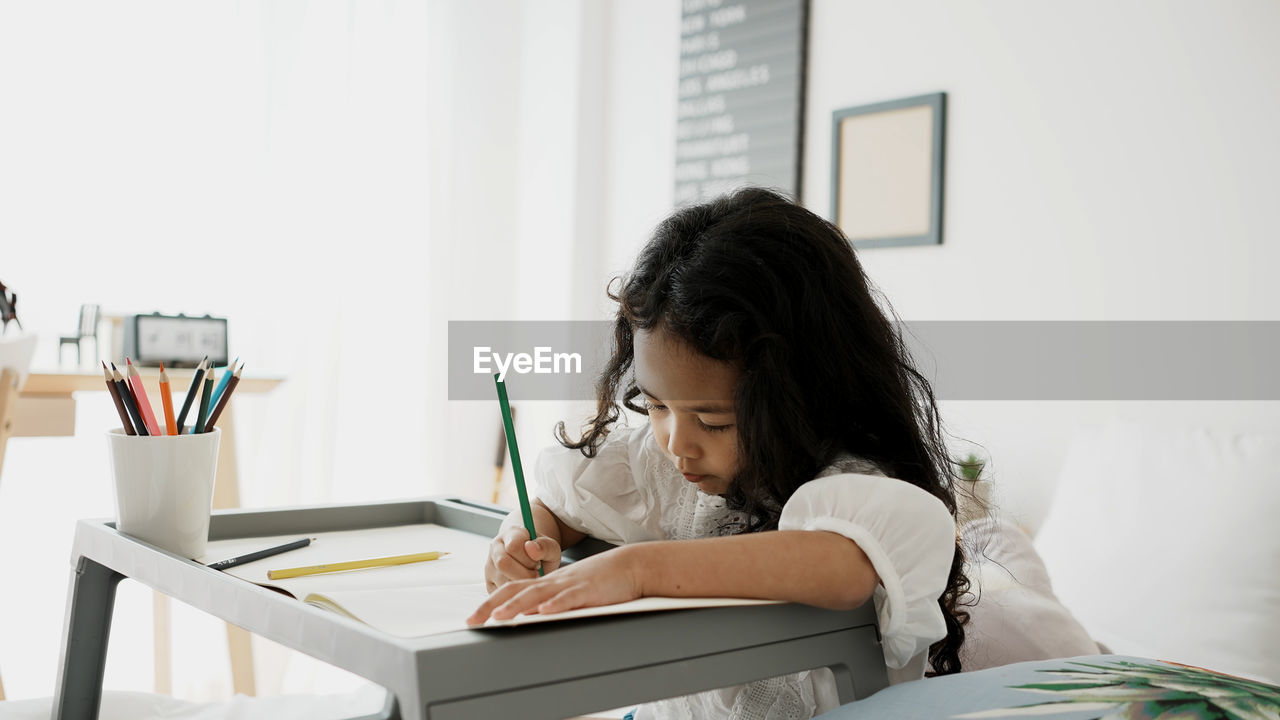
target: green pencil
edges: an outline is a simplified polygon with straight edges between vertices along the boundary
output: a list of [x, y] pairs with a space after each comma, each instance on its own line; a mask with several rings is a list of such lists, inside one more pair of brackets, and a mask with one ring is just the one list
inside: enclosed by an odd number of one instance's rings
[[210, 409], [211, 396], [214, 388], [214, 381], [215, 377], [214, 368], [210, 367], [203, 382], [203, 386], [199, 404], [199, 408], [196, 423], [193, 428], [192, 434], [203, 433], [207, 431], [205, 427]]
[[[520, 507], [524, 524], [531, 540], [537, 539], [530, 504], [524, 480], [522, 467], [517, 444], [512, 415], [504, 382], [500, 379], [500, 374], [495, 374], [494, 377], [504, 425], [508, 448], [513, 468]], [[539, 576], [544, 575], [543, 567], [539, 564]]]

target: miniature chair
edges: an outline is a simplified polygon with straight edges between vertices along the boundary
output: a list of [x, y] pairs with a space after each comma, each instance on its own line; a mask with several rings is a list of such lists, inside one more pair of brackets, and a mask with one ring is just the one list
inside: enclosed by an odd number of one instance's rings
[[95, 356], [98, 350], [97, 329], [100, 309], [98, 305], [82, 305], [80, 309], [78, 330], [76, 335], [70, 336], [60, 336], [59, 341], [59, 364], [61, 364], [63, 346], [69, 344], [75, 345], [77, 354], [77, 366], [81, 365], [81, 342], [92, 337], [94, 344]]

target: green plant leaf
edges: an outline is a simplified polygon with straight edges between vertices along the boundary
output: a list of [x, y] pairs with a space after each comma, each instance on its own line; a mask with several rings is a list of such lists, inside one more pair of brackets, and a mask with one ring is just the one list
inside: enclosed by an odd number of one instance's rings
[[1011, 689], [1053, 695], [1052, 701], [955, 716], [965, 718], [1029, 717], [1105, 709], [1104, 720], [1280, 720], [1280, 687], [1188, 666], [1114, 661], [1107, 665], [1069, 661], [1066, 668], [1036, 671], [1060, 679], [1009, 686]]

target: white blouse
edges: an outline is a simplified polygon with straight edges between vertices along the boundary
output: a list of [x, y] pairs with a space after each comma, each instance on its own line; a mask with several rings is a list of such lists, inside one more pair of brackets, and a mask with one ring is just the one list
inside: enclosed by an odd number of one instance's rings
[[[858, 544], [881, 578], [873, 596], [890, 683], [922, 678], [929, 646], [947, 635], [938, 599], [945, 589], [955, 547], [955, 524], [941, 501], [909, 483], [886, 477], [868, 461], [846, 456], [800, 487], [784, 505], [779, 522], [779, 530], [819, 530], [842, 534]], [[650, 424], [637, 427], [615, 426], [593, 459], [586, 458], [578, 451], [556, 446], [543, 451], [536, 462], [536, 496], [568, 526], [613, 544], [669, 539], [693, 539], [735, 534], [746, 524], [746, 515], [728, 509], [724, 497], [706, 494], [685, 480], [657, 445]], [[637, 709], [636, 720], [655, 718], [809, 718], [839, 705], [831, 670], [821, 669], [650, 703]]]

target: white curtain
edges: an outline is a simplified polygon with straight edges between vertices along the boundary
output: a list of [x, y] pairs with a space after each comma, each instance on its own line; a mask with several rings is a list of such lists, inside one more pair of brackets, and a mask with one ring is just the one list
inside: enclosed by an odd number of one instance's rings
[[[273, 506], [418, 495], [442, 491], [426, 460], [446, 443], [427, 411], [441, 401], [427, 385], [430, 167], [430, 6], [413, 1], [221, 2], [131, 2], [62, 1], [0, 4], [0, 278], [18, 292], [23, 325], [42, 336], [35, 366], [56, 365], [56, 335], [71, 332], [80, 303], [101, 303], [106, 312], [206, 313], [228, 317], [232, 353], [247, 363], [246, 373], [281, 374], [287, 381], [268, 396], [240, 396], [235, 404], [243, 506]], [[105, 393], [81, 397], [76, 438], [12, 441], [0, 485], [0, 549], [8, 578], [26, 577], [30, 592], [16, 593], [7, 579], [0, 612], [0, 668], [10, 698], [48, 695], [56, 666], [73, 520], [113, 513], [102, 433], [113, 421]], [[181, 607], [175, 609], [175, 694], [192, 699], [226, 697], [230, 683], [221, 624]], [[114, 689], [151, 690], [150, 593], [127, 583], [121, 587], [107, 685]], [[260, 692], [337, 690], [333, 677], [260, 644]]]
[[[658, 180], [620, 199], [608, 191], [609, 153], [612, 120], [657, 124], [612, 113], [612, 5], [581, 0], [467, 0], [218, 2], [52, 0], [38, 3], [0, 3], [0, 279], [19, 292], [24, 325], [42, 336], [36, 366], [55, 365], [56, 335], [70, 331], [80, 303], [101, 303], [107, 313], [208, 313], [229, 318], [232, 349], [252, 372], [281, 375], [286, 381], [268, 396], [240, 396], [234, 404], [244, 507], [366, 501], [444, 493], [488, 500], [493, 489], [492, 456], [500, 425], [495, 403], [447, 401], [446, 324], [452, 320], [577, 320], [604, 317], [614, 245], [632, 246], [669, 205], [669, 157], [647, 151]], [[0, 593], [0, 668], [10, 698], [48, 695], [56, 666], [73, 521], [113, 513], [102, 432], [113, 422], [113, 407], [102, 392], [80, 399], [76, 438], [11, 441], [0, 486], [0, 559], [31, 591]], [[193, 700], [224, 698], [231, 692], [222, 624], [181, 605], [174, 607], [174, 694]], [[113, 690], [151, 690], [151, 593], [127, 582], [121, 586], [105, 684]], [[360, 682], [264, 642], [256, 642], [259, 694], [337, 691]], [[577, 427], [591, 403], [525, 403], [517, 427], [528, 469], [562, 417]], [[672, 22], [654, 26], [668, 38], [678, 10], [670, 1], [655, 12]], [[622, 205], [632, 220], [620, 236], [608, 219]], [[675, 49], [659, 47], [661, 73], [674, 72]], [[669, 132], [651, 146], [670, 151]], [[509, 471], [502, 502], [513, 504]], [[655, 72], [648, 57], [636, 67]]]

